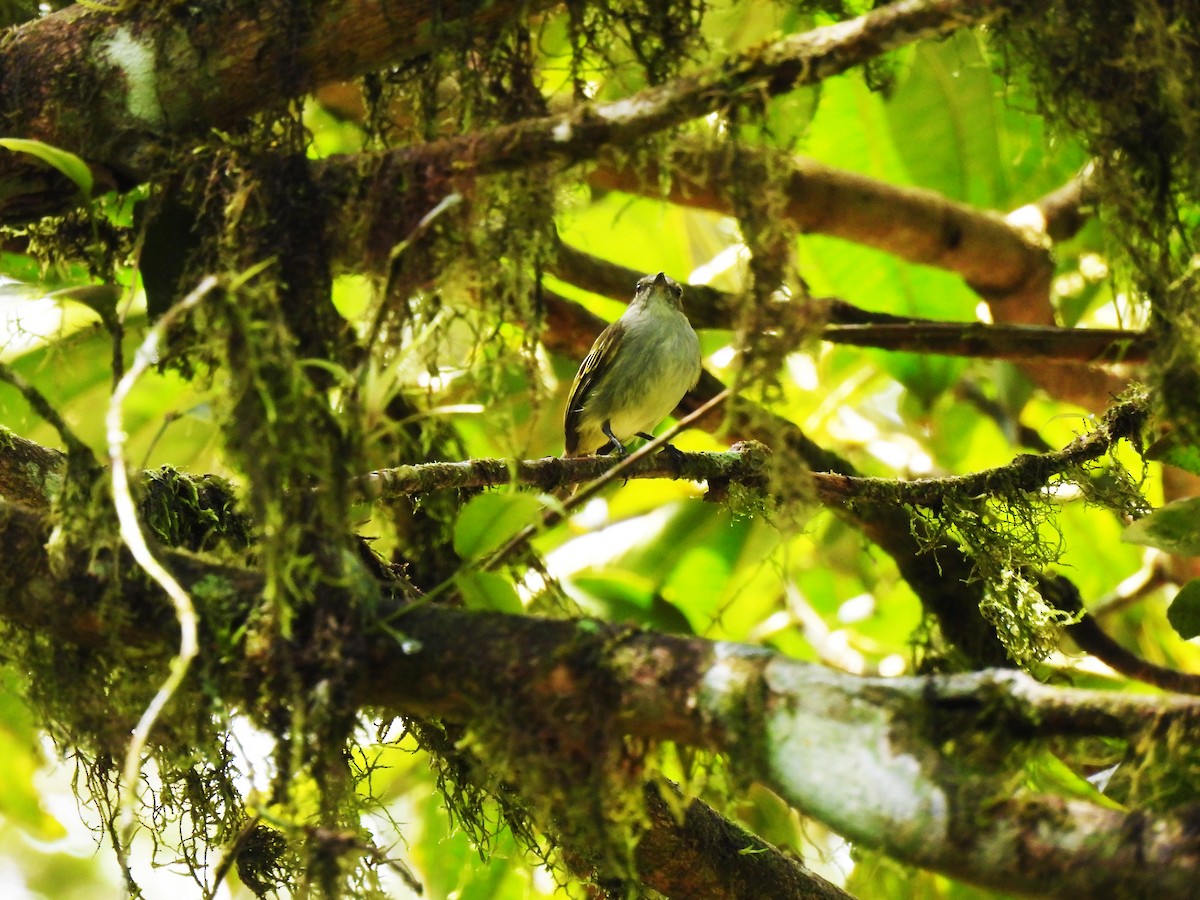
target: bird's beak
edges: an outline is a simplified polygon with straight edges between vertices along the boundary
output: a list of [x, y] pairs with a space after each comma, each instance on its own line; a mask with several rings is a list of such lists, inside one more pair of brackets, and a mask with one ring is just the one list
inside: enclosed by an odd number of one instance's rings
[[660, 271], [655, 278], [653, 284], [657, 287], [664, 287], [666, 284], [666, 278], [665, 273]]

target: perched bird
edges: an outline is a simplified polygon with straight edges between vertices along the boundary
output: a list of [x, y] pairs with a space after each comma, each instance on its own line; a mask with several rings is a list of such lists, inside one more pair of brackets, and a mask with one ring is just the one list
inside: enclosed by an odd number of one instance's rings
[[624, 441], [635, 435], [651, 440], [650, 432], [671, 413], [687, 391], [695, 386], [701, 374], [700, 343], [681, 306], [682, 287], [661, 272], [638, 281], [633, 299], [624, 314], [599, 335], [577, 373], [564, 416], [565, 448], [567, 457], [606, 452], [624, 456], [627, 452]]

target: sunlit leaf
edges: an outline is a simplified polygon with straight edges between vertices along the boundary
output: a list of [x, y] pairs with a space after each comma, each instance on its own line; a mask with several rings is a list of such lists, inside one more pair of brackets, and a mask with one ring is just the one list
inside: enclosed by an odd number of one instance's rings
[[75, 183], [85, 197], [91, 197], [94, 179], [89, 167], [81, 158], [72, 153], [37, 140], [18, 138], [0, 138], [0, 146], [16, 152], [24, 153], [35, 157], [56, 169]]
[[1172, 601], [1167, 611], [1168, 622], [1183, 639], [1190, 639], [1200, 636], [1200, 579], [1192, 579], [1182, 586]]
[[1028, 786], [1037, 791], [1082, 799], [1113, 810], [1124, 810], [1125, 807], [1100, 791], [1093, 783], [1075, 771], [1056, 755], [1049, 752], [1041, 752], [1026, 763], [1025, 769]]
[[472, 499], [460, 513], [455, 526], [453, 542], [455, 551], [464, 559], [477, 559], [496, 549], [535, 519], [542, 506], [536, 496], [526, 493], [513, 493], [507, 494], [491, 493], [480, 495]]
[[471, 570], [461, 573], [456, 579], [456, 583], [462, 594], [467, 609], [501, 612], [516, 614], [522, 612], [522, 606], [513, 585], [505, 578], [495, 573]]
[[1155, 548], [1168, 553], [1183, 555], [1200, 555], [1200, 496], [1171, 502], [1129, 525], [1122, 537], [1125, 541]]
[[34, 782], [34, 775], [43, 764], [37, 747], [37, 735], [28, 711], [14, 689], [14, 678], [8, 671], [2, 677], [3, 685], [0, 689], [0, 759], [5, 760], [0, 770], [0, 816], [12, 822], [39, 840], [48, 841], [62, 837], [65, 833], [63, 825], [43, 808], [40, 793]]

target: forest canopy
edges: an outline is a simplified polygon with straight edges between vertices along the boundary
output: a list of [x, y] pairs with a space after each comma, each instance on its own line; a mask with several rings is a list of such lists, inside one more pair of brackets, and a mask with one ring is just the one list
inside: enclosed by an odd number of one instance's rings
[[[895, 3], [575, 0], [571, 2], [14, 2], [0, 8], [0, 557], [1, 848], [16, 889], [30, 896], [567, 897], [780, 898], [1192, 895], [1198, 874], [1195, 748], [1200, 727], [1200, 377], [1196, 225], [1200, 220], [1200, 21], [1192, 4], [901, 0]], [[678, 281], [682, 308], [699, 337], [703, 375], [650, 440], [623, 434], [630, 453], [564, 455], [564, 414], [576, 369], [646, 276]]]

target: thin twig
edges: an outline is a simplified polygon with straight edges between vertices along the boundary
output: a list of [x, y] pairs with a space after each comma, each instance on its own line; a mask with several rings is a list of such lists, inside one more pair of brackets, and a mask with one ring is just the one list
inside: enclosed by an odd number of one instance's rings
[[189, 666], [197, 652], [197, 617], [189, 594], [157, 559], [149, 548], [139, 521], [136, 503], [131, 493], [124, 450], [126, 438], [123, 421], [123, 403], [141, 375], [159, 359], [159, 348], [167, 329], [178, 318], [197, 305], [219, 283], [214, 276], [207, 276], [195, 289], [160, 318], [150, 330], [134, 358], [132, 365], [114, 388], [106, 416], [106, 427], [114, 504], [120, 525], [121, 536], [137, 563], [161, 586], [171, 599], [180, 627], [180, 648], [170, 667], [170, 673], [144, 711], [132, 733], [123, 768], [119, 795], [121, 832], [128, 841], [134, 826], [134, 803], [136, 799], [136, 784], [141, 768], [141, 757], [153, 726], [185, 677]]
[[8, 383], [19, 391], [35, 412], [56, 430], [69, 454], [78, 458], [96, 460], [90, 448], [76, 435], [57, 410], [39, 390], [8, 364], [0, 363], [0, 379]]
[[548, 509], [539, 522], [528, 525], [490, 556], [479, 564], [481, 571], [488, 571], [499, 565], [513, 552], [542, 530], [553, 526], [564, 520], [571, 510], [577, 508], [600, 492], [608, 484], [621, 477], [642, 459], [657, 451], [677, 435], [730, 396], [731, 391], [727, 388], [678, 421], [675, 425], [621, 460], [597, 479], [578, 491], [564, 502], [561, 510]]
[[974, 497], [1011, 495], [1015, 491], [1040, 491], [1057, 475], [1106, 455], [1120, 439], [1137, 441], [1149, 414], [1144, 394], [1116, 404], [1106, 411], [1095, 429], [1077, 438], [1061, 450], [1039, 454], [1022, 454], [1006, 465], [962, 475], [901, 481], [894, 479], [853, 476], [823, 472], [812, 473], [818, 495], [826, 503], [843, 503], [856, 500], [887, 501], [923, 507], [939, 507], [949, 496]]

